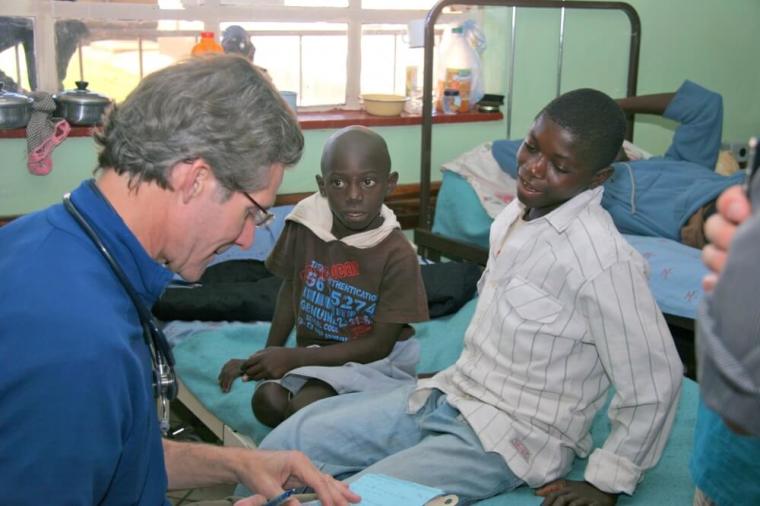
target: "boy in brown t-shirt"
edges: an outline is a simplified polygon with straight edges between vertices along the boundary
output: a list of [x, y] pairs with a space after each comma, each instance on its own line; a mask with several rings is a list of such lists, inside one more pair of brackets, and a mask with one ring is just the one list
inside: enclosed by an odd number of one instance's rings
[[[219, 377], [222, 390], [227, 392], [235, 378], [242, 375], [245, 380], [268, 380], [258, 386], [252, 400], [253, 412], [261, 422], [273, 427], [299, 409], [317, 400], [338, 394], [399, 386], [400, 382], [414, 382], [419, 348], [409, 323], [428, 320], [427, 302], [416, 253], [403, 234], [393, 212], [382, 203], [384, 199], [395, 187], [399, 174], [390, 171], [391, 163], [385, 140], [365, 127], [352, 126], [338, 131], [327, 140], [321, 160], [321, 175], [316, 176], [319, 192], [300, 202], [286, 219], [285, 229], [266, 262], [268, 268], [283, 279], [266, 347], [245, 360], [233, 358], [224, 365]], [[295, 324], [298, 347], [282, 347]]]

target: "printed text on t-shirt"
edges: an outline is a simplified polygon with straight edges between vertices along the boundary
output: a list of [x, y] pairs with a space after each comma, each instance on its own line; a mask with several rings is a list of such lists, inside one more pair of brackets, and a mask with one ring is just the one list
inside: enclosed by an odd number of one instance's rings
[[304, 284], [299, 306], [298, 324], [322, 338], [342, 342], [360, 337], [372, 330], [378, 295], [348, 283], [345, 279], [360, 276], [359, 262], [351, 261], [337, 263], [327, 267], [313, 259], [300, 273]]

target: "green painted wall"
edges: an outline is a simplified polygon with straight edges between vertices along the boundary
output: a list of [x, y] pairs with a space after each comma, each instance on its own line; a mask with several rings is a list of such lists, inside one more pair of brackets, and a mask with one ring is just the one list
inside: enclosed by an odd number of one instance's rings
[[[628, 0], [640, 16], [642, 37], [637, 94], [675, 91], [684, 79], [690, 79], [722, 94], [724, 101], [724, 140], [746, 142], [749, 137], [760, 133], [760, 73], [752, 63], [760, 46], [760, 1], [751, 0]], [[567, 10], [564, 36], [563, 71], [561, 91], [587, 86], [598, 88], [615, 97], [624, 96], [630, 26], [626, 16], [618, 11], [589, 11]], [[512, 136], [519, 137], [527, 130], [536, 111], [556, 94], [560, 12], [534, 8], [517, 9], [513, 97]], [[490, 41], [485, 56], [487, 92], [507, 94], [511, 49], [512, 8], [488, 8], [484, 24]], [[637, 120], [633, 142], [654, 153], [662, 153], [668, 146], [675, 126], [673, 122], [649, 116]]]
[[[639, 94], [672, 91], [687, 77], [723, 94], [724, 100], [724, 140], [745, 142], [751, 135], [760, 133], [760, 108], [757, 91], [760, 87], [760, 74], [753, 65], [760, 42], [760, 2], [756, 0], [629, 0], [641, 17], [642, 39], [638, 87]], [[583, 86], [594, 86], [614, 96], [623, 96], [625, 89], [628, 23], [625, 15], [615, 12], [567, 11], [561, 91]], [[25, 161], [26, 142], [22, 139], [1, 139], [0, 147], [0, 216], [25, 213], [48, 205], [89, 175], [95, 166], [95, 147], [90, 139], [73, 138], [64, 142], [54, 153], [54, 171], [45, 177], [29, 175]], [[529, 126], [536, 111], [555, 95], [560, 13], [534, 8], [518, 10], [511, 137], [521, 137]], [[489, 46], [484, 56], [486, 92], [506, 94], [510, 56], [511, 9], [487, 9], [484, 24]], [[442, 163], [484, 141], [506, 136], [507, 122], [482, 123], [435, 126], [433, 137], [433, 174]], [[378, 128], [389, 144], [395, 170], [399, 171], [402, 184], [418, 181], [420, 153], [420, 126]], [[281, 192], [307, 191], [315, 188], [314, 175], [318, 171], [321, 148], [330, 130], [305, 131], [306, 149], [302, 163], [287, 173]], [[662, 153], [669, 143], [674, 125], [666, 120], [645, 117], [637, 122], [634, 141], [651, 152]]]
[[[59, 201], [62, 195], [76, 186], [82, 179], [90, 177], [96, 165], [95, 143], [90, 138], [70, 138], [59, 145], [53, 153], [53, 170], [48, 176], [37, 176], [30, 174], [26, 167], [26, 139], [0, 139], [0, 216], [23, 214]], [[439, 125], [434, 128], [433, 141], [433, 167], [439, 167], [442, 163], [475, 146], [484, 140], [503, 136], [503, 125], [499, 122], [483, 122], [454, 125]], [[386, 140], [391, 152], [393, 169], [400, 173], [400, 183], [411, 183], [419, 181], [421, 130], [420, 126], [410, 127], [385, 127], [376, 129]], [[333, 130], [306, 130], [305, 135], [305, 151], [301, 162], [295, 167], [287, 171], [280, 192], [284, 193], [317, 190], [314, 176], [318, 173], [322, 147]], [[440, 179], [436, 173], [433, 179]]]

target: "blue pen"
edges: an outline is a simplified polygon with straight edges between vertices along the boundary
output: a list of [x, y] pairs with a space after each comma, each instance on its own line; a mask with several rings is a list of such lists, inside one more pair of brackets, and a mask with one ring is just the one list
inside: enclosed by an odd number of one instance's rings
[[273, 498], [268, 500], [263, 506], [279, 506], [289, 498], [295, 493], [295, 489], [290, 489], [277, 496]]

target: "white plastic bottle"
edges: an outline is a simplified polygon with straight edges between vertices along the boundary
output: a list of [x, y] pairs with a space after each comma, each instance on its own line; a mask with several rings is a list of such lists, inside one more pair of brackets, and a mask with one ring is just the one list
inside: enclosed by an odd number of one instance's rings
[[454, 27], [444, 35], [441, 44], [436, 66], [436, 98], [437, 110], [442, 111], [441, 100], [445, 89], [455, 89], [459, 91], [460, 103], [459, 112], [467, 112], [482, 96], [482, 84], [480, 54], [468, 41], [467, 32], [471, 30], [478, 32], [473, 22]]

